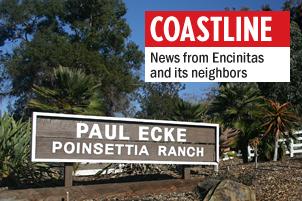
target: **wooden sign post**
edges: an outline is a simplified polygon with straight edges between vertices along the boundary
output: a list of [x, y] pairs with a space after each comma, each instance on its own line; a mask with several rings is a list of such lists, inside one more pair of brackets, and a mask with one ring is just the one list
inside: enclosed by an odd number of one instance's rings
[[191, 179], [191, 169], [188, 167], [184, 166], [183, 169], [183, 179], [187, 180], [190, 179]]
[[[216, 124], [185, 122], [152, 120], [108, 117], [76, 115], [33, 112], [32, 145], [32, 161], [37, 162], [61, 162], [66, 163], [65, 170], [65, 186], [72, 186], [72, 163], [77, 162], [123, 163], [169, 164], [192, 165], [207, 165], [218, 166], [219, 158], [219, 149], [218, 132], [219, 126]], [[186, 176], [190, 170], [185, 169]]]
[[64, 186], [67, 187], [71, 187], [73, 184], [73, 163], [64, 163]]

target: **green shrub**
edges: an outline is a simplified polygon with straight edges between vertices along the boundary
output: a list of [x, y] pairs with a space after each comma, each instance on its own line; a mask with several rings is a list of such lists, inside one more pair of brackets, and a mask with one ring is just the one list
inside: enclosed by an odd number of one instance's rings
[[30, 147], [31, 131], [30, 122], [15, 121], [12, 117], [5, 113], [0, 119], [0, 180], [6, 185], [13, 186], [17, 187], [19, 184], [32, 182], [37, 181], [42, 178], [44, 173], [49, 173], [49, 169], [47, 165], [42, 163], [32, 163], [30, 157]]
[[227, 152], [228, 157], [237, 157], [237, 156], [236, 152], [232, 151], [228, 151], [230, 152]]

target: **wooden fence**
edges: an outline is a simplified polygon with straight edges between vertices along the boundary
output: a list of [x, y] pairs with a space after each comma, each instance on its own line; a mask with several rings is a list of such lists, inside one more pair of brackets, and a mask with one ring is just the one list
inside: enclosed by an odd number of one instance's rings
[[[293, 134], [296, 135], [296, 139], [291, 139], [293, 138], [287, 139], [283, 139], [283, 138], [278, 140], [279, 144], [279, 146], [286, 146], [286, 143], [289, 139], [289, 147], [286, 151], [286, 154], [290, 155], [290, 157], [294, 157], [296, 155], [294, 154], [302, 153], [302, 130], [294, 132], [296, 133]], [[254, 149], [252, 147], [248, 146], [248, 156], [249, 160], [253, 160], [251, 159], [255, 157]]]

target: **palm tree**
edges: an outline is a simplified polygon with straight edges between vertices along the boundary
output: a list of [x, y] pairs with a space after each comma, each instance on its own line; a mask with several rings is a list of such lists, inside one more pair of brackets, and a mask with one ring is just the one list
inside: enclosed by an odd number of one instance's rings
[[265, 129], [264, 137], [270, 134], [274, 135], [274, 143], [275, 141], [274, 150], [274, 154], [273, 161], [277, 161], [278, 157], [278, 141], [281, 137], [288, 138], [290, 137], [295, 138], [292, 134], [292, 130], [300, 125], [297, 124], [301, 121], [291, 109], [291, 106], [289, 102], [283, 103], [285, 104], [279, 104], [281, 103], [275, 101], [266, 99], [267, 107], [264, 108], [263, 113], [263, 118], [264, 122], [263, 126]]
[[261, 105], [262, 98], [260, 95], [260, 91], [255, 83], [228, 83], [221, 86], [218, 91], [218, 94], [210, 106], [209, 113], [220, 122], [223, 126], [225, 128], [237, 129], [239, 132], [238, 136], [237, 147], [241, 150], [243, 157], [243, 162], [248, 162], [248, 155], [247, 150], [249, 139], [253, 138], [257, 134], [259, 114], [258, 109]]
[[184, 121], [199, 122], [206, 119], [207, 106], [205, 103], [197, 104], [192, 104], [183, 100], [179, 100], [176, 104], [176, 107], [174, 113], [171, 120]]
[[33, 90], [35, 94], [35, 98], [30, 100], [28, 106], [32, 109], [41, 111], [58, 112], [68, 113], [75, 114], [102, 114], [103, 109], [102, 106], [102, 100], [99, 93], [98, 94], [100, 85], [95, 83], [92, 76], [86, 75], [83, 71], [79, 70], [73, 70], [66, 67], [59, 66], [61, 67], [54, 69], [53, 76], [50, 86], [34, 86]]
[[218, 91], [218, 95], [215, 98], [210, 107], [209, 113], [213, 113], [217, 116], [222, 120], [224, 125], [231, 126], [231, 128], [234, 124], [234, 122], [241, 121], [252, 121], [257, 112], [255, 109], [260, 106], [260, 102], [262, 98], [260, 95], [260, 92], [256, 84], [252, 83], [228, 83], [221, 86]]

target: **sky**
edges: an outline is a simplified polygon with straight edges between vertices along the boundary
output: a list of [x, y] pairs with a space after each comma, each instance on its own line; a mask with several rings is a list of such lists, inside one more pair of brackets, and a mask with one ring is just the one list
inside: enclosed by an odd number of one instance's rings
[[[274, 10], [281, 10], [284, 0], [125, 0], [125, 2], [127, 9], [126, 19], [131, 28], [132, 32], [130, 39], [131, 40], [138, 44], [141, 50], [144, 51], [144, 12], [152, 10], [185, 10], [200, 11], [205, 10], [212, 11], [225, 10], [226, 7], [239, 9], [244, 7], [248, 7], [252, 10], [259, 10], [263, 5], [268, 4]], [[186, 89], [180, 92], [182, 96], [186, 99], [190, 98], [199, 99], [203, 95], [209, 92], [210, 88], [217, 86], [217, 83], [185, 83]], [[142, 71], [144, 70], [144, 66], [142, 66]]]
[[[197, 11], [208, 10], [213, 11], [224, 10], [226, 7], [239, 9], [243, 7], [247, 7], [253, 10], [259, 10], [262, 5], [269, 4], [273, 10], [280, 10], [284, 1], [285, 0], [217, 0], [124, 0], [127, 8], [127, 13], [125, 17], [132, 31], [130, 38], [133, 41], [138, 44], [140, 49], [144, 52], [144, 12], [150, 10], [192, 10]], [[186, 89], [181, 92], [181, 96], [187, 99], [198, 99], [208, 92], [211, 87], [218, 86], [214, 83], [186, 83]], [[8, 104], [8, 100], [4, 99], [1, 104], [0, 111], [5, 111]], [[8, 44], [8, 45], [1, 48], [3, 50], [10, 51], [12, 44]], [[143, 64], [142, 68], [142, 80], [143, 78], [144, 66]]]

